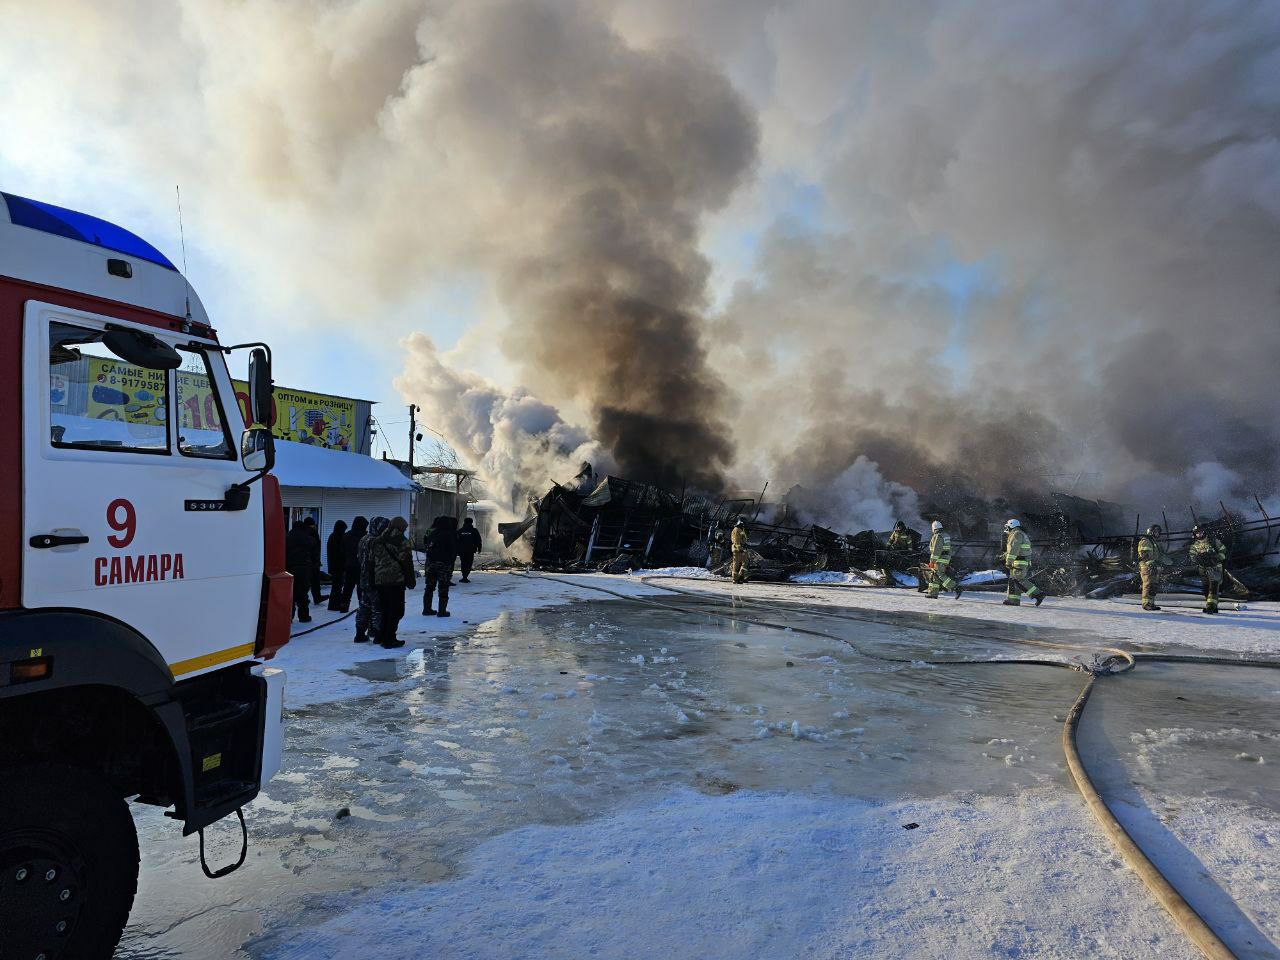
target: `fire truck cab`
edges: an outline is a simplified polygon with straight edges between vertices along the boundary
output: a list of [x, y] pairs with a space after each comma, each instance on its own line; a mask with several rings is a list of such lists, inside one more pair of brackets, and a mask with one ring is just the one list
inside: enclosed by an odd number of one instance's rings
[[270, 350], [251, 344], [246, 429], [218, 339], [194, 290], [169, 260], [138, 236], [101, 219], [0, 192], [0, 957], [107, 957], [121, 936], [136, 890], [139, 845], [127, 800], [166, 807], [188, 835], [242, 809], [274, 773], [280, 762], [284, 673], [265, 664], [288, 639], [292, 583], [284, 568], [284, 517], [272, 466]]

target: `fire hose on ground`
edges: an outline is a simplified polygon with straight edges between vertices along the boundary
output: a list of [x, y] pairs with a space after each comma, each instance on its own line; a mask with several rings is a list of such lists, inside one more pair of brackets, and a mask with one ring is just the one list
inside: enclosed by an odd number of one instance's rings
[[[1133, 670], [1138, 661], [1256, 667], [1280, 669], [1279, 661], [1272, 661], [1138, 652], [1132, 653], [1119, 648], [1103, 647], [1106, 657], [1095, 655], [1091, 664], [1042, 659], [998, 658], [979, 660], [924, 660], [888, 656], [870, 651], [846, 637], [817, 630], [705, 609], [692, 609], [645, 596], [631, 595], [564, 577], [537, 573], [515, 575], [561, 582], [639, 604], [659, 607], [688, 615], [707, 615], [777, 630], [813, 636], [842, 643], [863, 657], [898, 664], [927, 664], [933, 666], [1024, 665], [1075, 669], [1089, 674], [1088, 680], [1067, 714], [1062, 733], [1062, 746], [1072, 779], [1093, 816], [1130, 866], [1185, 934], [1209, 960], [1240, 960], [1146, 855], [1108, 807], [1091, 780], [1078, 751], [1077, 732], [1085, 708], [1099, 678]], [[1048, 647], [1079, 654], [1077, 647], [1026, 638], [995, 637], [912, 623], [910, 629], [968, 637], [988, 642], [994, 640]], [[903, 624], [867, 615], [808, 610], [815, 615], [899, 627]], [[705, 591], [687, 590], [656, 582], [667, 577], [644, 577], [641, 582], [656, 589], [697, 598], [714, 597]], [[735, 598], [736, 602], [749, 606], [777, 608], [777, 604], [762, 600]]]

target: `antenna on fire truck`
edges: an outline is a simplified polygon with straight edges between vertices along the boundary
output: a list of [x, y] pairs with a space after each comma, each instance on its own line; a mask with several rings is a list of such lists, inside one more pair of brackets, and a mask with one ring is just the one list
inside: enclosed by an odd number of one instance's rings
[[187, 261], [180, 192], [180, 186], [175, 183], [175, 190], [177, 201], [177, 209], [179, 222], [180, 240], [183, 264], [183, 276], [185, 287], [185, 314], [187, 321], [191, 320], [190, 299], [190, 284], [187, 274]]

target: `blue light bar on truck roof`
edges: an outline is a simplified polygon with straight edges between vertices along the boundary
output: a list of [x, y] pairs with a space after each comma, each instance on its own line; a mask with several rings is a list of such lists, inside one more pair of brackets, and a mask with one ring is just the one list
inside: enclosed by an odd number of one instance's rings
[[176, 272], [176, 267], [154, 247], [130, 231], [96, 217], [50, 204], [21, 197], [7, 193], [0, 193], [6, 204], [11, 222], [16, 225], [96, 245], [102, 248], [151, 262]]

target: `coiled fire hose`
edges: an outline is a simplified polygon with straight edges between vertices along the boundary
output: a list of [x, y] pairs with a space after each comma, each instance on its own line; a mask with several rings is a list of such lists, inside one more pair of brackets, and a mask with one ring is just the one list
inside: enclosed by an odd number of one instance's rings
[[[844, 637], [804, 627], [778, 623], [707, 609], [693, 609], [643, 596], [631, 595], [565, 577], [533, 572], [515, 575], [555, 581], [613, 596], [626, 601], [663, 608], [694, 616], [704, 615], [841, 642], [866, 658], [901, 664], [921, 663], [936, 666], [1005, 665], [1018, 664], [1074, 669], [1089, 673], [1089, 679], [1068, 712], [1063, 728], [1062, 745], [1070, 773], [1089, 810], [1149, 891], [1208, 960], [1240, 960], [1145, 854], [1108, 807], [1091, 780], [1077, 749], [1077, 732], [1083, 712], [1100, 677], [1132, 671], [1138, 661], [1280, 668], [1280, 662], [1219, 657], [1127, 652], [1119, 648], [1102, 647], [1107, 657], [1095, 656], [1091, 664], [1065, 662], [1060, 660], [997, 658], [981, 660], [923, 660], [885, 656], [868, 650]], [[971, 637], [986, 642], [996, 640], [1047, 647], [1078, 653], [1078, 649], [1066, 645], [1026, 638], [1001, 638], [912, 623], [909, 629]], [[867, 615], [810, 610], [813, 614], [830, 618], [875, 623], [895, 627], [903, 624]], [[657, 589], [698, 598], [713, 596], [704, 591], [687, 590], [656, 582], [669, 577], [643, 577], [640, 582]], [[777, 608], [777, 604], [762, 600], [734, 598], [735, 603], [748, 606]]]

